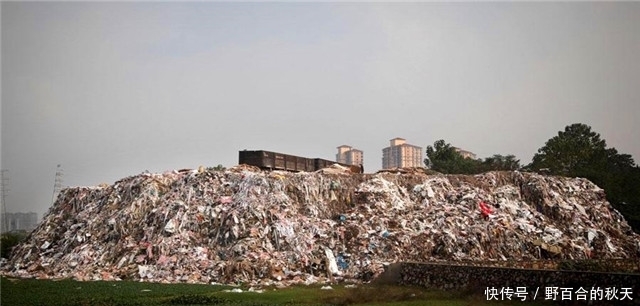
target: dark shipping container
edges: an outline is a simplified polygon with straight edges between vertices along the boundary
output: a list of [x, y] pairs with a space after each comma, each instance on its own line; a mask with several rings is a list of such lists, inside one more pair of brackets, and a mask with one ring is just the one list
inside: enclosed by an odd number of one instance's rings
[[281, 170], [297, 172], [302, 171], [310, 172], [319, 170], [330, 166], [334, 164], [339, 164], [345, 167], [350, 168], [353, 173], [360, 173], [360, 166], [347, 165], [319, 158], [311, 159], [297, 156], [274, 152], [260, 150], [252, 151], [245, 150], [243, 151], [239, 151], [239, 164], [245, 164], [258, 167], [267, 170]]

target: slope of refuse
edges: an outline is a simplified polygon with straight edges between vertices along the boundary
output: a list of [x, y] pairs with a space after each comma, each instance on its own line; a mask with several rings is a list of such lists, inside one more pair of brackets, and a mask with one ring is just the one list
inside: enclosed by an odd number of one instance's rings
[[339, 170], [308, 173], [268, 172], [241, 165], [225, 171], [199, 170], [175, 171], [155, 174], [145, 173], [123, 179], [109, 186], [68, 188], [62, 191], [41, 224], [13, 252], [12, 258], [2, 266], [2, 274], [23, 277], [54, 278], [72, 278], [80, 280], [136, 280], [160, 282], [283, 284], [324, 282], [330, 280], [369, 280], [382, 272], [387, 264], [400, 261], [532, 260], [537, 259], [640, 258], [640, 236], [634, 233], [620, 214], [606, 201], [604, 191], [585, 179], [556, 177], [517, 172], [491, 172], [473, 176], [451, 175], [429, 175], [417, 172], [404, 173], [350, 174]]

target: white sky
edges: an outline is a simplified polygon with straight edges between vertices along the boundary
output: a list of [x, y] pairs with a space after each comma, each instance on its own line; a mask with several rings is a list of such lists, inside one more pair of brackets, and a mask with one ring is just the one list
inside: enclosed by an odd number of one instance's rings
[[526, 165], [538, 149], [567, 125], [578, 122], [588, 124], [618, 151], [640, 158], [640, 121], [640, 3], [350, 3], [78, 3], [1, 2], [2, 127], [1, 166], [8, 171], [7, 212], [34, 211], [42, 215], [50, 205], [56, 165], [64, 167], [64, 186], [105, 184], [146, 170], [157, 172], [175, 169], [237, 164], [239, 149], [262, 149], [310, 157], [333, 159], [338, 145], [349, 144], [365, 152], [365, 171], [380, 170], [382, 151], [393, 137], [405, 137], [409, 143], [424, 147], [440, 139], [483, 156], [514, 154]]

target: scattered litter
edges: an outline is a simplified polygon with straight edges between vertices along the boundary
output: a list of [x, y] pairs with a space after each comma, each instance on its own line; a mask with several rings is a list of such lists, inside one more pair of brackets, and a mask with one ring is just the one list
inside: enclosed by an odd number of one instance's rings
[[319, 289], [323, 290], [333, 290], [333, 289], [332, 287], [327, 285], [328, 286], [324, 286]]
[[248, 292], [263, 293], [264, 291], [264, 289], [257, 289], [253, 287], [250, 287], [248, 290]]
[[[481, 201], [479, 205], [480, 207], [481, 212], [484, 217], [488, 217], [493, 213], [493, 209], [492, 209], [483, 201]], [[463, 199], [467, 199], [467, 197], [463, 197]]]
[[317, 173], [334, 174], [351, 174], [352, 172], [348, 167], [342, 166], [338, 164], [332, 164], [331, 166], [327, 167], [321, 169], [316, 171]]
[[[389, 263], [404, 261], [462, 261], [609, 258], [626, 258], [637, 260], [640, 250], [640, 240], [619, 213], [606, 201], [604, 191], [585, 179], [545, 176], [533, 173], [509, 172], [491, 172], [473, 176], [430, 174], [414, 169], [398, 169], [375, 174], [353, 175], [337, 167], [311, 173], [270, 172], [247, 166], [237, 166], [225, 171], [201, 170], [173, 171], [155, 174], [145, 173], [125, 178], [111, 185], [67, 188], [62, 191], [42, 222], [24, 242], [15, 247], [12, 258], [1, 262], [0, 273], [11, 277], [70, 278], [78, 280], [133, 280], [170, 283], [243, 284], [256, 287], [273, 286], [279, 288], [293, 284], [322, 284], [351, 280], [355, 282], [368, 281], [381, 273]], [[231, 292], [243, 292], [238, 287]]]
[[50, 242], [46, 241], [45, 241], [40, 248], [44, 250], [48, 248], [51, 244]]

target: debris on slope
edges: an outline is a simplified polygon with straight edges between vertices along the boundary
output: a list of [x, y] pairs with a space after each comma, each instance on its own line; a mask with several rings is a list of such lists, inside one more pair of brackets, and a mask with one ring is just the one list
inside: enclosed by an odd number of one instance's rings
[[543, 176], [531, 173], [509, 172], [491, 172], [475, 176], [433, 175], [417, 172], [383, 172], [372, 175], [349, 174], [341, 171], [321, 171], [313, 173], [264, 172], [244, 165], [224, 171], [197, 170], [138, 175], [123, 179], [110, 186], [69, 188], [62, 192], [44, 220], [25, 242], [15, 249], [12, 257], [2, 269], [5, 275], [46, 278], [72, 277], [81, 280], [109, 280], [130, 279], [159, 282], [223, 283], [246, 282], [265, 285], [321, 282], [343, 279], [368, 280], [382, 272], [388, 263], [400, 261], [537, 259], [544, 258], [638, 258], [640, 253], [640, 237], [633, 233], [620, 214], [605, 200], [604, 191], [585, 179]]

